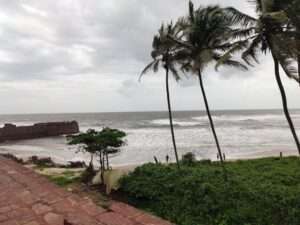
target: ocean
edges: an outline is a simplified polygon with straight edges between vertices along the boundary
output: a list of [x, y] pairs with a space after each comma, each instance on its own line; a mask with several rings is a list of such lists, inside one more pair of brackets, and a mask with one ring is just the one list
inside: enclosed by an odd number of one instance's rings
[[[77, 120], [81, 131], [85, 131], [90, 128], [99, 129], [106, 126], [123, 130], [127, 133], [126, 143], [121, 152], [111, 158], [112, 164], [118, 166], [152, 162], [155, 155], [160, 161], [164, 162], [167, 154], [173, 161], [174, 159], [167, 112], [125, 112], [123, 113], [98, 113], [52, 114], [0, 115], [0, 125], [7, 123], [13, 123], [17, 125], [30, 125], [40, 122], [67, 121]], [[212, 112], [215, 125], [222, 149], [226, 155], [226, 159], [237, 159], [256, 158], [270, 156], [279, 156], [281, 151], [285, 155], [297, 155], [297, 150], [287, 123], [283, 114], [282, 110], [233, 110], [229, 111], [216, 111]], [[174, 113], [175, 132], [178, 149], [180, 155], [190, 152], [194, 153], [198, 159], [208, 159], [215, 160], [217, 156], [217, 151], [205, 111], [183, 111]], [[76, 146], [71, 146], [67, 145], [66, 137], [58, 137], [44, 138], [1, 143], [0, 146], [0, 153], [4, 153], [8, 152], [14, 154], [19, 157], [26, 158], [33, 155], [48, 157], [52, 157], [57, 163], [65, 163], [69, 161], [88, 160], [89, 155], [81, 153], [76, 153]], [[291, 114], [296, 128], [300, 134], [300, 110], [291, 110]]]

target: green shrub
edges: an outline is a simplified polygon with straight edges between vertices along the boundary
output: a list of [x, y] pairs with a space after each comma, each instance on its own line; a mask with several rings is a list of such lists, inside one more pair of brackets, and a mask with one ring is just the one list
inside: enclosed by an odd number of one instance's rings
[[163, 165], [147, 164], [140, 167], [130, 174], [121, 180], [122, 191], [128, 195], [131, 203], [139, 207], [154, 213], [179, 225], [280, 225], [284, 224], [293, 225], [299, 225], [300, 217], [300, 159], [291, 157], [280, 160], [272, 158], [244, 161], [230, 162], [226, 163], [227, 170], [229, 179], [225, 183], [222, 172], [222, 168], [219, 163], [209, 162], [211, 163], [196, 162], [191, 166], [183, 165], [179, 172], [175, 165]]
[[181, 162], [185, 165], [192, 165], [196, 162], [196, 158], [194, 153], [190, 152], [187, 153], [182, 156], [182, 158]]

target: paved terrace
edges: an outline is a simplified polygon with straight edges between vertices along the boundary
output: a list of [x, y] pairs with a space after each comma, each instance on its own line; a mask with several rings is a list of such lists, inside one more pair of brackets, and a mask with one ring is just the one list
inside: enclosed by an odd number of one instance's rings
[[108, 210], [95, 205], [89, 198], [82, 198], [66, 191], [51, 183], [45, 178], [31, 170], [10, 160], [0, 157], [0, 225], [91, 225], [172, 225], [170, 223], [148, 214], [126, 204], [118, 202], [112, 202]]

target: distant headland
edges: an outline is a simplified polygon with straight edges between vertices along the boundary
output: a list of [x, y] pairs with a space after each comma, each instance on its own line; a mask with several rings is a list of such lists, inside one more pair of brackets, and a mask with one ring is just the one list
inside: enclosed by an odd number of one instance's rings
[[77, 122], [78, 121], [71, 121], [67, 122], [60, 122], [38, 123], [31, 126], [17, 126], [13, 124], [5, 124], [3, 128], [0, 128], [0, 142], [15, 140], [31, 139], [38, 138], [54, 136], [74, 134], [79, 132], [79, 126]]

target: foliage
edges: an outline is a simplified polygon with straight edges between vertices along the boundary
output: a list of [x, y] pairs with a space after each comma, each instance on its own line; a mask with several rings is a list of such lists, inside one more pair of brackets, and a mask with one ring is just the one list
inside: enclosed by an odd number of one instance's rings
[[291, 157], [282, 159], [274, 158], [269, 158], [245, 161], [227, 162], [226, 167], [229, 174], [227, 183], [222, 178], [222, 169], [219, 163], [207, 163], [197, 162], [192, 166], [183, 166], [179, 172], [174, 165], [163, 165], [147, 164], [137, 168], [136, 170], [121, 180], [122, 191], [128, 195], [132, 204], [152, 212], [162, 217], [170, 220], [179, 225], [244, 225], [248, 224], [270, 225], [280, 225], [285, 224], [294, 225], [298, 225], [300, 220], [300, 162], [298, 158]]
[[242, 36], [244, 33], [234, 28], [237, 24], [237, 20], [242, 19], [232, 16], [233, 9], [229, 10], [225, 10], [217, 5], [210, 5], [206, 7], [200, 7], [195, 9], [193, 4], [190, 0], [189, 5], [189, 13], [187, 17], [179, 18], [177, 23], [183, 34], [180, 39], [169, 35], [169, 38], [182, 47], [177, 54], [181, 56], [180, 64], [182, 69], [186, 72], [192, 72], [198, 75], [199, 69], [202, 73], [211, 63], [215, 63], [216, 70], [220, 66], [228, 66], [242, 69], [243, 70], [247, 70], [246, 66], [237, 60], [233, 58], [233, 54], [245, 46], [246, 42], [235, 42], [234, 40]]
[[145, 67], [140, 76], [140, 80], [143, 75], [144, 75], [151, 70], [156, 73], [160, 67], [170, 70], [176, 81], [180, 80], [180, 75], [177, 68], [178, 64], [179, 57], [177, 53], [180, 48], [176, 43], [168, 38], [170, 36], [174, 36], [178, 38], [181, 31], [180, 27], [176, 24], [174, 25], [171, 21], [171, 23], [166, 25], [162, 24], [158, 32], [158, 34], [154, 36], [152, 43], [152, 51], [151, 53], [152, 61]]
[[[93, 167], [94, 169], [93, 162], [94, 156], [97, 156], [100, 164], [100, 169], [102, 177], [104, 171], [109, 169], [109, 154], [116, 154], [125, 143], [123, 139], [126, 135], [126, 133], [117, 129], [112, 129], [108, 127], [104, 127], [101, 131], [98, 131], [91, 129], [84, 133], [77, 135], [69, 137], [69, 145], [79, 145], [79, 150], [90, 153], [91, 156], [90, 165], [87, 169], [85, 178], [89, 177], [92, 173]], [[103, 181], [103, 176], [102, 179]]]
[[182, 163], [185, 165], [192, 165], [196, 162], [196, 158], [194, 153], [190, 152], [187, 153], [182, 156]]
[[294, 66], [295, 59], [297, 55], [297, 45], [296, 40], [298, 39], [295, 29], [289, 29], [289, 24], [296, 24], [295, 20], [292, 13], [290, 15], [292, 19], [291, 20], [288, 13], [294, 11], [289, 9], [293, 1], [289, 0], [285, 1], [255, 0], [253, 2], [256, 6], [258, 17], [255, 24], [250, 29], [254, 32], [248, 38], [250, 44], [242, 56], [245, 61], [249, 64], [251, 64], [251, 60], [258, 62], [258, 52], [262, 52], [266, 53], [270, 51], [273, 57], [277, 60], [288, 77], [297, 81], [300, 82], [297, 72], [297, 70]]
[[93, 166], [93, 162], [94, 156], [96, 153], [96, 146], [95, 141], [96, 143], [97, 132], [93, 129], [89, 129], [87, 132], [81, 133], [77, 135], [68, 136], [67, 138], [68, 140], [68, 144], [71, 145], [78, 145], [78, 151], [87, 152], [89, 153], [91, 157], [90, 162], [89, 164]]

